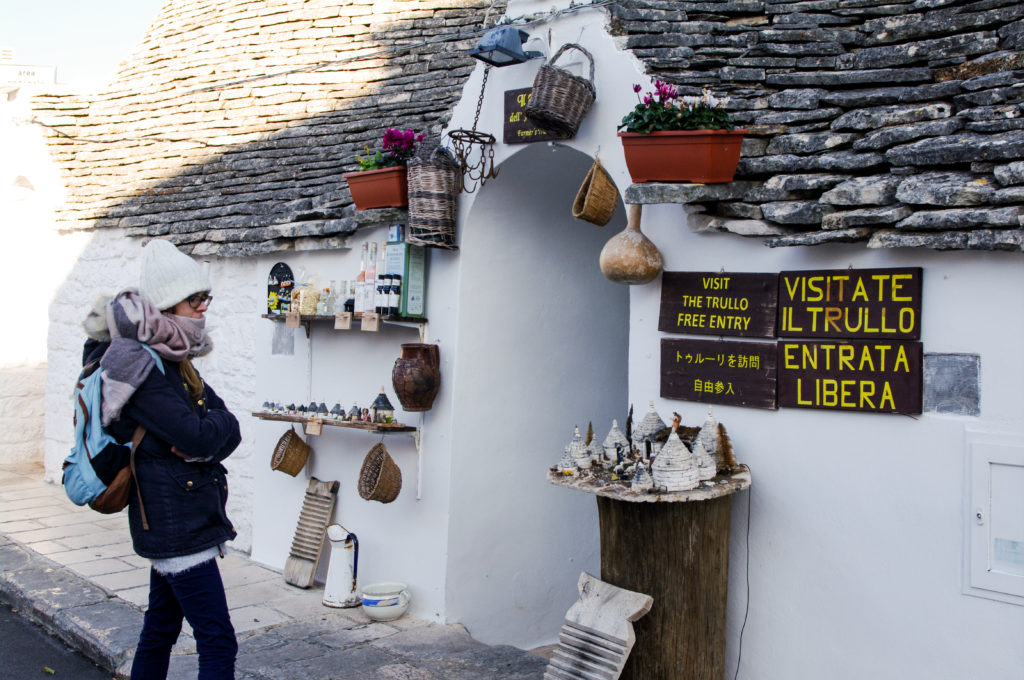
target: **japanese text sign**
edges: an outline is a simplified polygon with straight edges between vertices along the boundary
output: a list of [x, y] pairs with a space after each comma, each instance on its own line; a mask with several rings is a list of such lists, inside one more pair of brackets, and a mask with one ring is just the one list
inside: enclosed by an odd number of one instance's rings
[[774, 338], [775, 334], [778, 294], [778, 274], [706, 272], [663, 272], [659, 330], [663, 332], [686, 333], [708, 335]]
[[734, 342], [707, 340], [661, 339], [661, 397], [710, 403], [775, 409], [776, 405], [776, 345], [772, 343]]

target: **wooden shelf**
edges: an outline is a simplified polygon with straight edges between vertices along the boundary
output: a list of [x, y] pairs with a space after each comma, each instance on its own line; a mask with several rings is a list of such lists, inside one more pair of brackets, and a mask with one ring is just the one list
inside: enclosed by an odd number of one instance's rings
[[[381, 316], [381, 321], [384, 323], [425, 324], [428, 320], [424, 317]], [[330, 315], [300, 315], [300, 322], [333, 322], [336, 316], [332, 314]], [[270, 319], [276, 321], [285, 321], [286, 314], [263, 314], [261, 318]], [[353, 320], [360, 320], [363, 316], [360, 314], [353, 314]]]
[[[398, 423], [373, 423], [338, 421], [327, 419], [316, 419], [321, 421], [322, 425], [336, 427], [360, 430], [376, 434], [415, 433], [418, 428]], [[296, 415], [278, 414], [259, 412], [251, 412], [252, 416], [260, 419], [267, 420], [289, 422], [305, 424], [314, 421], [310, 418]]]

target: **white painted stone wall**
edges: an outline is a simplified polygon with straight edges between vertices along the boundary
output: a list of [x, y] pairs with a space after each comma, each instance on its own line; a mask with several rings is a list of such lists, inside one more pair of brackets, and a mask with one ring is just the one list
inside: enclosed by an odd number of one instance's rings
[[[965, 429], [1024, 432], [1024, 365], [1019, 360], [1019, 339], [1024, 331], [1024, 300], [999, 293], [1024, 287], [1020, 254], [943, 253], [903, 250], [871, 251], [855, 244], [773, 250], [732, 236], [691, 233], [681, 206], [661, 205], [644, 207], [643, 230], [664, 253], [666, 270], [775, 272], [787, 270], [923, 266], [922, 342], [926, 353], [976, 353], [981, 355], [981, 416], [977, 418], [927, 414], [913, 417], [796, 409], [772, 411], [715, 406], [715, 416], [728, 427], [739, 460], [752, 468], [753, 490], [733, 500], [728, 616], [727, 677], [734, 673], [745, 606], [747, 504], [751, 501], [749, 617], [743, 639], [741, 678], [789, 680], [795, 677], [859, 680], [867, 677], [1016, 680], [1024, 667], [1024, 607], [962, 595]], [[679, 411], [685, 424], [700, 424], [707, 406], [659, 398], [660, 338], [673, 336], [657, 332], [661, 280], [631, 290], [630, 399], [634, 404], [653, 399], [662, 415]]]
[[[142, 241], [125, 237], [118, 230], [101, 230], [90, 233], [75, 233], [61, 237], [82, 244], [80, 257], [60, 284], [50, 308], [50, 325], [47, 345], [45, 470], [47, 480], [59, 484], [61, 464], [70, 447], [73, 433], [71, 389], [81, 366], [81, 356], [85, 335], [80, 324], [96, 296], [103, 293], [112, 294], [124, 288], [137, 286]], [[206, 317], [215, 345], [214, 353], [195, 362], [197, 368], [238, 417], [242, 428], [242, 444], [226, 462], [231, 484], [228, 511], [239, 535], [232, 547], [248, 551], [251, 544], [252, 472], [248, 463], [253, 447], [250, 418], [244, 417], [253, 399], [255, 383], [252, 335], [256, 322], [249, 310], [254, 309], [262, 295], [247, 284], [256, 263], [245, 260], [214, 260], [209, 265], [215, 299]]]

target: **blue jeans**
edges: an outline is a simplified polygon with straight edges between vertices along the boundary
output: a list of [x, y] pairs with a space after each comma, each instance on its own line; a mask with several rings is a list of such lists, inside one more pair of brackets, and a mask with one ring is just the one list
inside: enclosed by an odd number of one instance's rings
[[166, 680], [171, 650], [179, 635], [183, 618], [187, 619], [193, 630], [199, 656], [199, 680], [233, 680], [235, 659], [238, 647], [229, 615], [223, 584], [215, 560], [210, 560], [175, 575], [162, 575], [151, 568], [149, 602], [131, 670], [131, 680]]

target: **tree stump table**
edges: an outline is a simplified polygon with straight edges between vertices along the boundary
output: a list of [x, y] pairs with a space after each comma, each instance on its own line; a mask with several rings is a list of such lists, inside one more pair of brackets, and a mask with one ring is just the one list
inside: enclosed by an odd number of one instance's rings
[[652, 596], [655, 600], [649, 614], [635, 623], [636, 643], [620, 677], [629, 680], [723, 680], [725, 672], [725, 635], [731, 495], [751, 486], [750, 470], [744, 466], [735, 474], [718, 476], [694, 490], [671, 493], [634, 492], [625, 481], [609, 482], [590, 472], [568, 478], [553, 470], [548, 477], [550, 483], [595, 494], [599, 513], [601, 545], [601, 579], [616, 586]]

